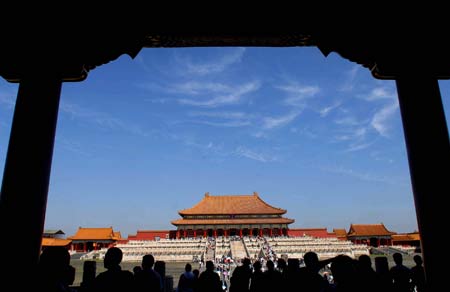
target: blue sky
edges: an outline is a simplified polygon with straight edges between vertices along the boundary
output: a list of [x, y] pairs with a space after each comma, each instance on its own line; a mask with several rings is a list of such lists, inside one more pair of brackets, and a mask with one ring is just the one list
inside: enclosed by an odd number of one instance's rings
[[[402, 127], [394, 81], [373, 80], [369, 71], [334, 54], [326, 58], [315, 48], [187, 48], [183, 49], [143, 49], [135, 59], [125, 56], [92, 71], [84, 82], [63, 84], [46, 218], [46, 229], [63, 229], [69, 237], [80, 227], [113, 227], [124, 235], [135, 233], [139, 229], [175, 229], [169, 221], [180, 218], [177, 211], [192, 206], [202, 199], [205, 191], [215, 195], [258, 193], [268, 204], [288, 210], [286, 217], [295, 219], [294, 227], [348, 228], [351, 223], [384, 223], [389, 229], [399, 232], [412, 232], [417, 227]], [[4, 164], [18, 84], [10, 84], [2, 79], [0, 83], [0, 164]], [[446, 81], [440, 82], [444, 105], [448, 117], [450, 84]]]

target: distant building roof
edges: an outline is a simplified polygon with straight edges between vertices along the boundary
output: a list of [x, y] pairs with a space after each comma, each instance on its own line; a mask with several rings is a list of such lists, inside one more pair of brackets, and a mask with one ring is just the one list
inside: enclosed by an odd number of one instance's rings
[[395, 232], [392, 232], [388, 230], [387, 229], [384, 225], [385, 224], [379, 223], [381, 224], [351, 224], [349, 231], [347, 235], [348, 237], [357, 236], [384, 236], [396, 234]]
[[170, 222], [174, 225], [201, 225], [212, 224], [216, 225], [225, 224], [233, 225], [234, 224], [290, 224], [294, 222], [294, 219], [284, 218], [247, 218], [243, 219], [180, 219]]
[[333, 229], [334, 234], [335, 232], [336, 237], [341, 238], [346, 238], [347, 236], [347, 231], [344, 229], [340, 229], [334, 228], [336, 229]]
[[191, 208], [179, 211], [179, 215], [202, 215], [206, 214], [210, 215], [229, 214], [282, 214], [286, 213], [286, 210], [274, 207], [268, 204], [260, 198], [256, 192], [252, 195], [236, 195], [212, 196], [208, 193], [206, 193], [203, 199], [198, 204]]
[[121, 232], [119, 231], [115, 232], [114, 230], [113, 235], [115, 239], [115, 240], [119, 240], [122, 239]]
[[65, 233], [61, 230], [54, 230], [50, 229], [48, 230], [44, 230], [43, 234], [56, 235], [64, 235]]
[[74, 236], [70, 237], [69, 238], [69, 239], [76, 240], [116, 240], [115, 233], [112, 227], [106, 228], [85, 228], [79, 227], [78, 231], [77, 232]]
[[50, 238], [44, 238], [46, 237], [42, 238], [42, 247], [55, 246], [68, 246], [72, 241], [68, 239]]
[[403, 234], [398, 234], [392, 235], [392, 239], [394, 242], [397, 241], [420, 241], [420, 234], [418, 233], [405, 233]]

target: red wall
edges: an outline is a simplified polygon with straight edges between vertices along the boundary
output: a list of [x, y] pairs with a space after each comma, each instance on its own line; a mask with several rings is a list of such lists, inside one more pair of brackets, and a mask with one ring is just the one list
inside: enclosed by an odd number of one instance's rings
[[155, 237], [159, 237], [162, 239], [166, 239], [166, 235], [167, 237], [169, 233], [169, 230], [138, 230], [136, 236], [129, 236], [128, 240], [129, 239], [136, 240], [155, 240]]
[[328, 233], [327, 229], [325, 228], [305, 228], [303, 229], [288, 229], [288, 235], [291, 236], [296, 237], [300, 237], [305, 235], [321, 238], [337, 237], [332, 233]]

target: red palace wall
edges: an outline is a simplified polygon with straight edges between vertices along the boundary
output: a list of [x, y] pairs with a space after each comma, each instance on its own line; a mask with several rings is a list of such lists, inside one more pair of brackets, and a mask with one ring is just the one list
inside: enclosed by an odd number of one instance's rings
[[128, 239], [131, 240], [155, 240], [156, 237], [159, 237], [160, 239], [164, 239], [168, 238], [169, 232], [169, 230], [138, 230], [136, 235], [134, 236], [129, 236]]
[[288, 236], [299, 237], [306, 235], [321, 238], [337, 237], [334, 233], [328, 233], [327, 229], [325, 228], [306, 228], [302, 229], [288, 229]]

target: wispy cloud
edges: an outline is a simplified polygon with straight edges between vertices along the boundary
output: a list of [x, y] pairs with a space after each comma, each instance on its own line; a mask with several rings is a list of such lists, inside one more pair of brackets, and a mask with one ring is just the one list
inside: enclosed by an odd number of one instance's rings
[[375, 113], [372, 119], [370, 124], [381, 136], [388, 137], [390, 127], [389, 126], [388, 122], [391, 117], [396, 113], [399, 106], [397, 99], [393, 104], [391, 104], [387, 105], [380, 110]]
[[342, 85], [339, 89], [341, 91], [348, 92], [353, 91], [353, 90], [355, 86], [355, 80], [357, 76], [359, 69], [360, 66], [358, 65], [354, 65], [352, 68], [345, 73], [346, 77], [346, 79]]
[[326, 117], [331, 111], [335, 109], [341, 105], [341, 102], [339, 101], [331, 105], [323, 108], [320, 110], [319, 111], [320, 116], [322, 117]]
[[233, 119], [242, 119], [250, 116], [250, 115], [243, 112], [217, 112], [196, 111], [192, 112], [189, 112], [188, 115], [194, 117], [209, 117], [214, 118]]
[[292, 122], [300, 115], [301, 111], [293, 111], [285, 115], [277, 117], [267, 117], [263, 118], [263, 128], [266, 129], [272, 129], [277, 128], [288, 125], [288, 124]]
[[241, 112], [224, 112], [204, 111], [196, 112], [189, 112], [188, 115], [192, 117], [197, 117], [200, 119], [194, 120], [190, 120], [190, 122], [212, 126], [223, 127], [240, 127], [252, 125], [251, 120], [253, 117], [252, 115]]
[[397, 95], [396, 94], [393, 90], [385, 87], [377, 87], [373, 89], [368, 94], [364, 95], [360, 95], [358, 96], [368, 101], [373, 101], [383, 99], [391, 99], [396, 98]]
[[194, 63], [190, 60], [185, 60], [184, 64], [186, 67], [188, 73], [199, 75], [204, 75], [223, 72], [223, 71], [233, 64], [240, 62], [246, 50], [245, 48], [236, 48], [231, 50], [228, 54], [223, 55], [217, 59], [212, 61], [200, 63]]
[[203, 100], [182, 98], [177, 100], [180, 104], [193, 106], [214, 108], [225, 105], [231, 105], [240, 103], [243, 97], [247, 94], [255, 91], [260, 88], [260, 84], [257, 80], [253, 82], [247, 83], [233, 88], [233, 91], [226, 94], [219, 95], [215, 97], [209, 99]]
[[233, 153], [234, 155], [239, 157], [243, 157], [265, 163], [268, 162], [273, 162], [279, 160], [275, 157], [256, 152], [247, 148], [243, 146], [238, 146]]
[[154, 104], [165, 104], [169, 102], [171, 100], [168, 98], [147, 98], [149, 99], [145, 99], [143, 100]]
[[55, 146], [67, 151], [86, 157], [91, 156], [91, 155], [92, 154], [85, 150], [82, 146], [80, 142], [71, 140], [64, 138], [56, 138], [56, 141]]
[[248, 121], [238, 121], [240, 120], [232, 121], [221, 121], [223, 122], [218, 121], [214, 122], [214, 121], [192, 120], [191, 120], [187, 122], [189, 122], [211, 126], [220, 127], [239, 127], [250, 126], [252, 122]]
[[222, 83], [212, 82], [205, 82], [192, 81], [188, 82], [182, 83], [172, 85], [167, 87], [167, 91], [171, 93], [176, 93], [192, 95], [208, 94], [221, 93], [230, 93], [234, 91], [233, 87]]
[[296, 82], [292, 82], [287, 85], [277, 86], [275, 87], [286, 93], [287, 95], [283, 102], [286, 105], [290, 106], [301, 107], [305, 106], [305, 100], [314, 97], [320, 90], [319, 86], [302, 85]]
[[406, 182], [402, 181], [397, 180], [399, 179], [389, 177], [373, 175], [373, 174], [356, 171], [352, 169], [348, 169], [341, 166], [326, 166], [318, 168], [320, 169], [327, 172], [334, 173], [351, 177], [364, 181], [382, 183], [394, 185], [406, 185]]
[[66, 102], [62, 102], [60, 106], [61, 112], [68, 114], [72, 118], [83, 120], [81, 121], [92, 123], [102, 129], [115, 130], [119, 130], [127, 132], [135, 135], [144, 136], [149, 136], [141, 127], [135, 124], [129, 123], [117, 118], [113, 117], [106, 113], [94, 111], [80, 106], [75, 104], [71, 104]]

